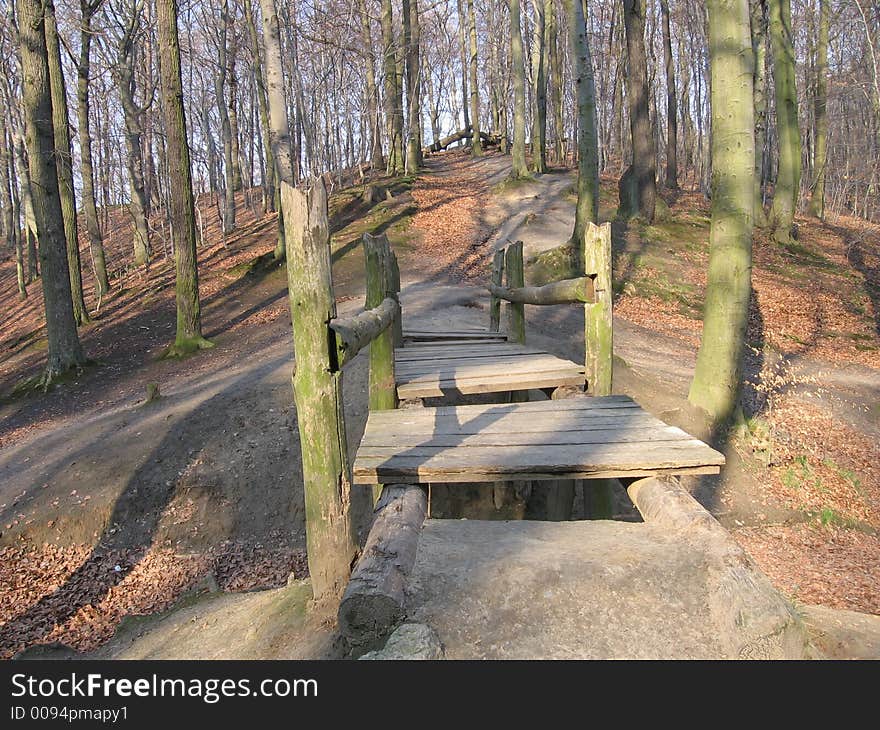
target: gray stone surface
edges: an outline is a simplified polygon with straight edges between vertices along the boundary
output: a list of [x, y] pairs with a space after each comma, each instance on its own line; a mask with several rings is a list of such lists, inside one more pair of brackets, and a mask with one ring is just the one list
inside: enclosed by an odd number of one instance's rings
[[431, 627], [424, 624], [408, 623], [400, 626], [391, 634], [382, 650], [370, 652], [359, 658], [363, 660], [433, 660], [442, 659], [444, 654], [442, 645], [436, 633]]
[[409, 617], [435, 628], [449, 659], [712, 658], [800, 658], [809, 656], [807, 632], [791, 607], [716, 521], [674, 483], [654, 484], [654, 524], [601, 521], [572, 522], [431, 520], [425, 522], [410, 586]]

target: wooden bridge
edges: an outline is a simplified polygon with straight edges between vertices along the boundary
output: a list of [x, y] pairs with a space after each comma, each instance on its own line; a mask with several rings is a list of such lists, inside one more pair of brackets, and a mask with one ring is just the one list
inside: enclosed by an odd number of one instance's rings
[[[291, 299], [297, 360], [294, 384], [303, 455], [310, 571], [316, 594], [341, 590], [345, 560], [356, 551], [346, 512], [350, 500], [339, 487], [372, 488], [376, 507], [369, 537], [345, 591], [339, 610], [340, 628], [353, 644], [369, 643], [402, 619], [406, 611], [406, 576], [415, 561], [419, 536], [430, 507], [427, 491], [431, 485], [482, 484], [541, 484], [560, 493], [567, 504], [555, 517], [569, 518], [574, 480], [585, 480], [587, 490], [607, 490], [611, 479], [620, 479], [625, 486], [645, 477], [718, 473], [725, 460], [722, 454], [677, 428], [658, 420], [625, 395], [612, 395], [611, 226], [590, 226], [580, 252], [586, 276], [532, 288], [524, 285], [521, 241], [496, 254], [488, 287], [491, 297], [488, 329], [435, 332], [403, 329], [399, 300], [400, 280], [396, 259], [385, 237], [364, 236], [367, 290], [365, 311], [347, 320], [336, 317], [330, 278], [325, 202], [320, 184], [310, 198], [285, 186], [285, 224], [290, 245]], [[585, 314], [584, 363], [570, 361], [526, 344], [524, 305], [583, 304]], [[352, 470], [348, 471], [340, 380], [343, 367], [369, 344], [370, 413]], [[472, 404], [454, 402], [473, 394], [495, 402]], [[611, 517], [607, 498], [592, 517]], [[436, 397], [456, 404], [435, 406]], [[503, 303], [506, 326], [500, 332]]]

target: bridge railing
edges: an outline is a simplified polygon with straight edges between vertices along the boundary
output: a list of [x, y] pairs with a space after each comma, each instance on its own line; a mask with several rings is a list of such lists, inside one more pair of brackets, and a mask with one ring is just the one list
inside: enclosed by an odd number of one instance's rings
[[490, 315], [490, 330], [499, 332], [501, 321], [501, 301], [507, 302], [507, 329], [510, 340], [525, 344], [525, 305], [550, 305], [583, 303], [585, 308], [585, 366], [588, 391], [594, 395], [610, 395], [612, 387], [613, 330], [612, 313], [611, 259], [611, 226], [607, 223], [600, 226], [591, 223], [585, 233], [581, 245], [580, 260], [584, 262], [584, 276], [551, 282], [543, 286], [524, 286], [523, 243], [519, 241], [495, 253], [491, 281], [487, 288], [491, 294]]
[[402, 340], [401, 308], [399, 302], [400, 280], [399, 269], [396, 257], [385, 234], [375, 236], [365, 233], [363, 239], [366, 279], [365, 310], [353, 317], [332, 319], [329, 325], [334, 334], [336, 353], [336, 367], [341, 368], [355, 357], [361, 349], [369, 345], [369, 410], [385, 410], [397, 408], [398, 404], [394, 370], [394, 349], [401, 346]]

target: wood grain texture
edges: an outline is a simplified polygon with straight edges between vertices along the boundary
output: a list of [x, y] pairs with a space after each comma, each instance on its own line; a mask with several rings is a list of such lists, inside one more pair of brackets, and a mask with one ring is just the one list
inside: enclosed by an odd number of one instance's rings
[[560, 401], [462, 406], [370, 413], [353, 471], [357, 482], [396, 481], [412, 483], [560, 479], [630, 477], [654, 474], [717, 474], [725, 460], [722, 454], [678, 428], [669, 425], [652, 416], [625, 395]]

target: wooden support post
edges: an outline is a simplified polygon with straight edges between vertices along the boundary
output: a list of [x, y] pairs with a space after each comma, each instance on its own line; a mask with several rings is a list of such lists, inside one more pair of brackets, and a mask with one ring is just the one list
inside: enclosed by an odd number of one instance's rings
[[320, 178], [307, 193], [282, 181], [281, 197], [287, 246], [287, 270], [296, 364], [293, 383], [301, 450], [305, 500], [308, 563], [314, 597], [319, 605], [333, 604], [341, 595], [350, 577], [350, 567], [357, 550], [351, 512], [351, 477], [345, 433], [341, 371], [336, 366], [335, 340], [329, 326], [336, 313], [330, 266], [330, 244], [326, 190]]
[[[504, 258], [505, 254], [503, 249], [499, 249], [495, 253], [493, 260], [491, 283], [496, 286], [502, 286], [503, 282]], [[490, 309], [490, 331], [495, 332], [500, 332], [501, 300], [493, 294], [491, 298]]]
[[376, 507], [374, 520], [362, 555], [356, 566], [339, 608], [338, 619], [340, 631], [352, 645], [363, 648], [370, 648], [384, 638], [405, 617], [407, 585], [415, 562], [419, 537], [427, 512], [427, 497], [421, 486], [393, 484], [386, 486]]
[[607, 223], [600, 226], [590, 223], [584, 235], [582, 258], [586, 275], [594, 277], [595, 303], [585, 304], [585, 367], [588, 390], [592, 396], [606, 396], [612, 393], [613, 324], [612, 315], [611, 224]]
[[[394, 369], [394, 328], [390, 327], [377, 336], [370, 344], [369, 373], [369, 411], [397, 409], [398, 403]], [[366, 300], [365, 307], [369, 309], [379, 306], [389, 293], [389, 289], [393, 281], [393, 274], [390, 247], [386, 235], [375, 236], [364, 234], [363, 239], [366, 273]], [[382, 486], [377, 484], [374, 488], [374, 503], [378, 501]]]
[[389, 259], [388, 276], [387, 296], [393, 298], [398, 304], [398, 311], [396, 319], [393, 325], [393, 344], [395, 348], [399, 348], [403, 346], [402, 316], [402, 310], [399, 305], [399, 296], [401, 288], [400, 277], [400, 270], [396, 254], [392, 250], [386, 236], [382, 234], [388, 248]]
[[[523, 248], [523, 241], [518, 241], [507, 247], [505, 258], [505, 270], [506, 286], [510, 289], [524, 287]], [[511, 340], [525, 345], [525, 326], [524, 303], [506, 303], [508, 334]]]

